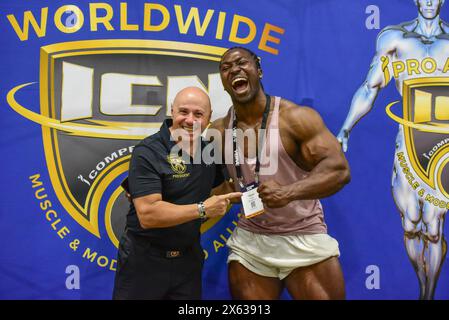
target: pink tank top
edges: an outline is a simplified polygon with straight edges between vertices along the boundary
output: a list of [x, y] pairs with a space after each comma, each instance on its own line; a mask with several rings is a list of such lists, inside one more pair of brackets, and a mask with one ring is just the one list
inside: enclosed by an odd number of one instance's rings
[[[324, 221], [323, 209], [319, 200], [296, 200], [283, 207], [279, 208], [271, 208], [265, 207], [265, 212], [258, 216], [248, 219], [243, 216], [239, 219], [238, 226], [244, 229], [255, 233], [264, 234], [275, 234], [282, 235], [327, 233], [327, 227]], [[279, 120], [279, 111], [280, 97], [275, 97], [275, 104], [269, 124], [267, 126], [267, 133], [261, 153], [260, 164], [260, 183], [269, 180], [275, 180], [281, 185], [288, 185], [304, 179], [308, 176], [308, 172], [298, 167], [285, 150], [280, 137], [278, 124]], [[234, 113], [231, 109], [231, 118], [226, 131], [225, 157], [229, 173], [235, 182], [237, 190], [241, 190], [237, 181], [235, 168], [232, 163], [232, 126]], [[244, 154], [242, 149], [238, 146], [239, 159], [240, 159], [243, 178], [243, 183], [248, 184], [254, 182], [255, 158], [244, 158]], [[278, 159], [278, 166], [270, 166], [276, 158]]]

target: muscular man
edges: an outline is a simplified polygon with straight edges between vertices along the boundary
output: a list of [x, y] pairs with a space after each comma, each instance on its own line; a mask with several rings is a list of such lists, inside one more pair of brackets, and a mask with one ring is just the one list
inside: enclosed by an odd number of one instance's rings
[[[394, 74], [397, 89], [402, 96], [404, 83], [408, 80], [430, 77], [443, 76], [443, 71], [449, 52], [449, 26], [438, 17], [445, 0], [414, 0], [420, 14], [415, 20], [397, 25], [387, 27], [379, 33], [376, 48], [376, 54], [373, 60], [366, 80], [354, 95], [348, 115], [338, 136], [344, 151], [346, 152], [350, 132], [358, 121], [370, 111], [380, 90], [386, 86], [390, 80], [390, 75]], [[432, 299], [438, 277], [446, 252], [446, 243], [442, 234], [445, 210], [423, 200], [409, 184], [405, 175], [401, 172], [400, 161], [395, 157], [392, 181], [392, 187], [394, 199], [401, 214], [405, 245], [407, 252], [419, 279], [421, 299]], [[396, 154], [403, 153], [409, 163], [410, 156], [407, 152], [404, 139], [404, 127], [400, 124], [396, 142]], [[436, 70], [430, 73], [416, 68], [426, 59], [432, 58], [436, 65]], [[426, 187], [426, 193], [441, 197], [441, 192]], [[419, 180], [421, 185], [426, 185], [423, 181]], [[405, 69], [400, 72], [403, 65]]]
[[[348, 164], [335, 137], [327, 129], [318, 113], [310, 108], [299, 106], [287, 100], [266, 95], [261, 84], [262, 71], [257, 56], [248, 49], [237, 47], [224, 52], [220, 64], [221, 81], [234, 103], [226, 117], [215, 121], [212, 126], [225, 134], [225, 155], [229, 173], [235, 182], [236, 189], [258, 181], [258, 191], [263, 204], [264, 213], [251, 218], [241, 217], [227, 244], [229, 248], [228, 266], [231, 295], [235, 299], [278, 299], [285, 286], [293, 299], [344, 299], [345, 295], [343, 277], [338, 258], [339, 252], [337, 241], [328, 235], [319, 198], [330, 196], [342, 188], [350, 179]], [[249, 159], [257, 143], [238, 144], [233, 151], [233, 124], [244, 133], [255, 132], [256, 141], [264, 140], [260, 160], [260, 173], [254, 159]], [[241, 176], [237, 172], [233, 159], [234, 151], [238, 154]], [[263, 131], [258, 132], [261, 127], [266, 130], [266, 138]], [[268, 115], [265, 125], [264, 114]]]
[[[132, 200], [127, 218], [126, 230], [120, 241], [113, 298], [121, 299], [201, 299], [201, 272], [204, 258], [200, 243], [200, 232], [201, 218], [221, 216], [226, 212], [232, 198], [239, 197], [241, 193], [234, 193], [209, 197], [213, 187], [222, 188], [223, 177], [221, 173], [221, 166], [201, 161], [192, 161], [201, 153], [195, 153], [196, 147], [190, 148], [210, 121], [211, 113], [210, 99], [205, 92], [195, 87], [182, 89], [175, 97], [172, 108], [172, 119], [165, 120], [159, 132], [144, 139], [134, 148], [129, 171], [129, 189]], [[178, 155], [181, 150], [183, 155]]]

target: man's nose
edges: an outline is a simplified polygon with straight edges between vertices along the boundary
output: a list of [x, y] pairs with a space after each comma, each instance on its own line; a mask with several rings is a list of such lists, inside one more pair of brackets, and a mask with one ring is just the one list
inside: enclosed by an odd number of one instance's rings
[[185, 120], [186, 124], [190, 125], [188, 126], [193, 126], [193, 124], [195, 121], [195, 119], [193, 113], [189, 113], [186, 118]]
[[233, 64], [231, 67], [231, 71], [230, 69], [231, 74], [234, 74], [239, 72], [240, 71], [240, 67], [236, 64]]

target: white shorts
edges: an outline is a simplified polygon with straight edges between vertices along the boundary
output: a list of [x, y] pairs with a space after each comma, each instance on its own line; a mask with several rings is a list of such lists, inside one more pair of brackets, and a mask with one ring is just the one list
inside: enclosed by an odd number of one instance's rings
[[229, 249], [229, 254], [227, 262], [233, 261], [237, 261], [251, 271], [262, 276], [279, 278], [281, 280], [288, 276], [294, 269], [315, 264], [331, 257], [340, 255], [338, 242], [327, 234], [295, 235], [266, 235], [253, 233], [238, 227], [236, 227], [232, 235], [227, 242]]

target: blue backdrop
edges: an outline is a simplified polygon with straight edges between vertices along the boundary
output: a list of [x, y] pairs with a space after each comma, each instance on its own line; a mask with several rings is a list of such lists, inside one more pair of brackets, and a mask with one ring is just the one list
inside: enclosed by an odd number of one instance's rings
[[[43, 114], [42, 47], [58, 43], [102, 39], [144, 39], [199, 44], [222, 48], [240, 45], [248, 46], [262, 58], [265, 91], [299, 103], [309, 105], [319, 111], [330, 130], [336, 135], [348, 112], [352, 96], [365, 78], [375, 51], [376, 36], [383, 27], [417, 18], [417, 9], [413, 0], [294, 0], [224, 1], [214, 0], [158, 1], [170, 14], [168, 26], [159, 31], [144, 31], [144, 1], [127, 1], [127, 24], [135, 24], [139, 30], [125, 30], [120, 24], [120, 1], [107, 1], [113, 12], [110, 23], [114, 30], [106, 30], [105, 24], [99, 24], [97, 31], [91, 30], [89, 8], [90, 1], [5, 1], [0, 4], [1, 50], [0, 54], [1, 94], [0, 118], [2, 131], [0, 145], [3, 153], [0, 216], [0, 232], [4, 238], [0, 251], [0, 299], [110, 299], [112, 291], [116, 250], [104, 218], [109, 199], [113, 196], [123, 172], [111, 180], [98, 204], [98, 236], [82, 226], [68, 211], [54, 185], [57, 179], [50, 177], [49, 158], [44, 149], [45, 126], [12, 109], [7, 97], [12, 89], [22, 84], [36, 82], [17, 91], [14, 97], [17, 102], [35, 114]], [[322, 201], [329, 233], [339, 241], [348, 299], [417, 299], [419, 292], [418, 281], [404, 247], [401, 220], [392, 198], [390, 186], [395, 136], [398, 125], [385, 114], [385, 105], [401, 98], [391, 83], [379, 96], [372, 112], [361, 121], [353, 131], [347, 156], [352, 171], [352, 181], [339, 193]], [[233, 208], [229, 214], [204, 232], [202, 243], [208, 254], [204, 274], [204, 299], [229, 299], [227, 280], [225, 240], [233, 229], [237, 208]], [[54, 22], [55, 12], [64, 5], [76, 5], [84, 14], [84, 23], [78, 31], [71, 33], [62, 32]], [[208, 10], [214, 10], [210, 24], [203, 35], [198, 35], [193, 22], [184, 34], [180, 29], [174, 5], [179, 5], [185, 17], [195, 7], [202, 21]], [[41, 8], [48, 8], [45, 35], [37, 36], [35, 26], [29, 26], [28, 40], [21, 40], [11, 21], [17, 21], [19, 29], [24, 30], [24, 13], [29, 10], [42, 26]], [[229, 36], [232, 32], [232, 19], [241, 16], [255, 24], [256, 34], [243, 45]], [[449, 299], [449, 265], [444, 263], [435, 294], [436, 299]], [[66, 268], [71, 265], [76, 266], [80, 274], [79, 289], [68, 289], [66, 283], [71, 274]], [[373, 265], [379, 268], [379, 288], [371, 289], [365, 285], [370, 274], [366, 268]], [[380, 29], [366, 27], [373, 13], [366, 8], [373, 4], [379, 9]], [[277, 27], [269, 32], [276, 39], [266, 42], [269, 50], [260, 44], [265, 24]], [[222, 36], [217, 36], [219, 12], [226, 13]], [[251, 33], [251, 26], [241, 24], [237, 35], [242, 38]], [[61, 14], [60, 22], [69, 27], [71, 12]], [[161, 12], [155, 12], [152, 23], [156, 25], [163, 20]], [[46, 199], [51, 202], [54, 213], [42, 208]], [[442, 8], [441, 19], [449, 19], [448, 6]], [[58, 118], [58, 114], [46, 114], [47, 118]], [[79, 162], [85, 155], [78, 154]]]

